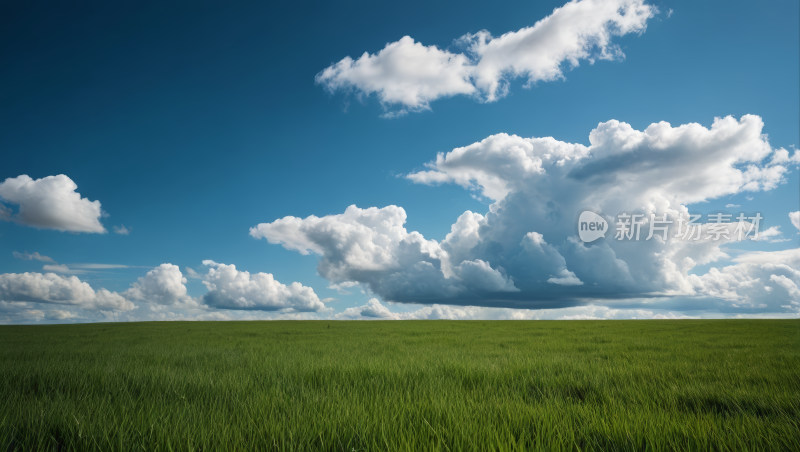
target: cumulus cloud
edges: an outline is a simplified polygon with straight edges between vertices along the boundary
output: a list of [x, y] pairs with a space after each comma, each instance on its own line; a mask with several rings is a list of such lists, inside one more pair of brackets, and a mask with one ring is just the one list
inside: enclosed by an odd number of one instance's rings
[[315, 81], [331, 92], [342, 91], [354, 91], [361, 96], [376, 94], [388, 112], [392, 106], [399, 106], [398, 110], [390, 112], [389, 116], [429, 109], [429, 103], [438, 98], [456, 95], [469, 95], [490, 102], [507, 95], [510, 79], [525, 78], [529, 87], [537, 82], [563, 79], [564, 66], [577, 67], [582, 60], [593, 63], [597, 60], [618, 60], [626, 57], [618, 46], [612, 43], [612, 37], [645, 32], [647, 21], [659, 11], [655, 7], [645, 4], [643, 0], [584, 0], [569, 2], [532, 26], [493, 37], [487, 30], [465, 35], [455, 41], [458, 46], [465, 48], [464, 53], [452, 53], [434, 46], [425, 46], [408, 36], [388, 44], [376, 54], [365, 53], [355, 61], [348, 56], [317, 74]]
[[14, 178], [9, 178], [0, 184], [0, 201], [19, 206], [18, 212], [14, 215], [6, 206], [0, 215], [0, 219], [38, 228], [72, 232], [103, 233], [107, 231], [100, 222], [103, 212], [99, 201], [90, 201], [76, 192], [77, 186], [67, 175], [50, 176], [35, 180], [25, 174]]
[[279, 243], [290, 249], [306, 254], [313, 252], [321, 256], [318, 273], [335, 284], [355, 281], [368, 285], [371, 291], [393, 300], [465, 297], [473, 297], [478, 293], [512, 292], [518, 291], [500, 268], [493, 268], [487, 261], [478, 259], [465, 259], [453, 265], [448, 261], [443, 261], [444, 253], [438, 242], [426, 240], [419, 232], [408, 232], [403, 226], [406, 220], [406, 212], [398, 206], [362, 209], [350, 205], [343, 214], [323, 217], [310, 216], [304, 219], [288, 217], [251, 228], [250, 235], [256, 238], [265, 238], [271, 243]]
[[266, 273], [251, 274], [246, 271], [238, 271], [234, 265], [221, 264], [210, 260], [206, 260], [202, 263], [210, 267], [208, 272], [203, 281], [209, 292], [202, 297], [203, 302], [213, 307], [222, 309], [274, 311], [278, 310], [291, 311], [320, 311], [326, 309], [323, 303], [311, 288], [295, 282], [287, 286], [275, 280], [272, 274]]
[[77, 276], [61, 276], [54, 273], [9, 273], [0, 275], [0, 300], [7, 302], [31, 302], [70, 305], [92, 310], [108, 309], [126, 311], [132, 310], [136, 307], [120, 294], [103, 289], [96, 291], [88, 284], [79, 280]]
[[[674, 221], [690, 212], [687, 206], [738, 193], [770, 190], [785, 181], [789, 168], [782, 165], [782, 150], [769, 146], [760, 117], [748, 115], [737, 120], [731, 117], [715, 119], [710, 129], [695, 123], [674, 127], [662, 121], [640, 132], [620, 121], [603, 122], [589, 134], [590, 146], [557, 141], [553, 138], [525, 138], [502, 133], [438, 156], [425, 170], [407, 175], [414, 182], [431, 184], [454, 183], [494, 200], [486, 214], [464, 212], [441, 243], [405, 229], [406, 213], [401, 207], [368, 208], [348, 207], [343, 214], [304, 218], [288, 217], [251, 227], [250, 235], [301, 253], [319, 255], [318, 273], [334, 285], [359, 283], [367, 292], [389, 302], [546, 309], [598, 303], [648, 304], [727, 310], [779, 310], [788, 305], [773, 294], [773, 301], [765, 300], [764, 286], [773, 274], [793, 279], [788, 269], [799, 268], [796, 262], [768, 268], [783, 254], [740, 256], [728, 267], [715, 264], [730, 259], [721, 246], [738, 243], [734, 221], [720, 228], [726, 232], [715, 239], [711, 221], [701, 224], [699, 240], [676, 239], [676, 223], [665, 237], [657, 233], [648, 240], [651, 214]], [[616, 227], [610, 214], [637, 213], [644, 218], [640, 241], [618, 241], [611, 231], [606, 238], [586, 245], [577, 238], [576, 218], [585, 208], [603, 213], [611, 228]], [[760, 232], [769, 240], [778, 240], [780, 230], [775, 227]], [[694, 274], [699, 265], [715, 265], [705, 274]], [[745, 227], [756, 225], [749, 219]]]
[[[311, 314], [330, 312], [324, 303], [332, 299], [320, 300], [312, 289], [295, 282], [287, 286], [275, 280], [271, 274], [240, 271], [233, 265], [220, 264], [207, 260], [203, 264], [210, 267], [207, 274], [201, 275], [193, 271], [194, 277], [201, 278], [208, 291], [204, 296], [190, 297], [186, 286], [187, 280], [177, 265], [165, 263], [153, 268], [131, 285], [129, 289], [120, 293], [92, 289], [90, 285], [74, 276], [62, 276], [55, 273], [74, 273], [88, 271], [71, 269], [68, 265], [51, 264], [44, 266], [51, 273], [0, 274], [0, 323], [12, 323], [43, 320], [63, 321], [82, 318], [106, 321], [137, 320], [234, 320], [301, 319], [320, 318]], [[74, 311], [45, 309], [41, 304], [56, 304], [74, 306], [81, 309]], [[121, 316], [118, 311], [130, 311], [136, 308], [132, 301], [146, 303], [146, 312], [139, 311]], [[126, 267], [112, 264], [83, 264], [92, 268], [109, 268]], [[274, 311], [270, 315], [264, 311]]]
[[797, 288], [800, 282], [800, 248], [770, 252], [752, 252], [741, 255], [733, 260], [738, 263], [720, 269], [712, 268], [703, 276], [691, 276], [693, 284], [698, 285], [701, 293], [728, 301], [730, 306], [737, 308], [759, 309], [774, 312], [779, 311], [783, 308], [800, 314], [800, 292]]
[[787, 167], [763, 162], [767, 157], [783, 149], [773, 150], [762, 132], [764, 124], [759, 116], [746, 115], [737, 121], [734, 117], [716, 118], [710, 129], [694, 123], [673, 127], [667, 122], [654, 123], [643, 131], [637, 131], [628, 124], [614, 120], [599, 124], [589, 135], [590, 146], [561, 142], [551, 138], [523, 138], [515, 135], [497, 134], [471, 145], [438, 155], [435, 161], [426, 164], [431, 169], [409, 174], [408, 178], [417, 183], [433, 184], [451, 182], [473, 190], [480, 190], [483, 195], [497, 201], [512, 192], [524, 191], [533, 185], [540, 189], [547, 183], [557, 184], [548, 190], [566, 189], [583, 197], [582, 201], [620, 211], [650, 204], [690, 204], [747, 191], [771, 190], [784, 181]]
[[140, 277], [124, 294], [127, 298], [163, 305], [169, 305], [181, 308], [200, 308], [198, 301], [188, 295], [185, 285], [187, 281], [180, 271], [178, 266], [168, 263], [164, 263], [147, 273], [144, 277]]
[[31, 253], [33, 254], [27, 252], [21, 253], [14, 251], [13, 254], [14, 257], [24, 260], [36, 260], [44, 262], [54, 263], [55, 265], [56, 261], [51, 258], [47, 256], [42, 255], [37, 252]]
[[[415, 41], [408, 35], [396, 42], [387, 44], [385, 48], [373, 56], [365, 52], [357, 61], [347, 57], [325, 69], [316, 76], [316, 81], [332, 93], [341, 90], [355, 90], [364, 95], [377, 94], [381, 102], [387, 105], [400, 104], [411, 110], [427, 109], [429, 102], [440, 97], [474, 93], [476, 89], [470, 81], [472, 69], [469, 58], [463, 54], [455, 54], [439, 49], [435, 46], [425, 46]], [[408, 110], [401, 110], [402, 114]]]
[[800, 230], [800, 211], [795, 211], [797, 212], [791, 212], [788, 214], [790, 219], [793, 226], [799, 230]]

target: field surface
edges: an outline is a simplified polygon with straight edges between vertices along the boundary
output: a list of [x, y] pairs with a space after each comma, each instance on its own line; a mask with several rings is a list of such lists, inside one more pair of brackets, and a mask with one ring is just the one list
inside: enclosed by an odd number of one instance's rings
[[286, 450], [388, 451], [537, 450], [800, 450], [800, 320], [778, 320], [682, 321], [575, 321], [181, 322], [0, 327], [0, 450]]

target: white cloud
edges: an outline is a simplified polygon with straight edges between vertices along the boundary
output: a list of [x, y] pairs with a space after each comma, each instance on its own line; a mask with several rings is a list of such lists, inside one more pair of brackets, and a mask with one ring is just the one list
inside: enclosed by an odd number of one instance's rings
[[369, 286], [370, 290], [392, 299], [405, 299], [409, 297], [467, 297], [486, 292], [516, 292], [513, 284], [500, 270], [479, 259], [465, 259], [453, 265], [441, 261], [445, 254], [437, 242], [425, 240], [418, 232], [408, 232], [404, 227], [406, 212], [398, 206], [363, 209], [350, 205], [343, 214], [320, 217], [311, 216], [305, 219], [288, 217], [251, 228], [250, 233], [254, 238], [265, 238], [271, 243], [277, 243], [305, 254], [313, 252], [322, 256], [318, 269], [321, 275], [335, 284], [349, 283], [355, 281]]
[[316, 75], [316, 82], [331, 92], [354, 89], [365, 95], [376, 93], [383, 104], [400, 104], [412, 111], [427, 109], [429, 102], [438, 98], [460, 94], [471, 94], [476, 91], [470, 80], [472, 67], [468, 58], [462, 54], [454, 54], [433, 46], [427, 47], [406, 36], [396, 42], [387, 44], [385, 48], [373, 56], [365, 52], [357, 61], [347, 57]]
[[129, 235], [132, 229], [133, 228], [126, 228], [123, 223], [121, 226], [113, 226], [112, 228], [115, 233], [121, 235]]
[[60, 276], [53, 273], [9, 273], [0, 275], [0, 300], [8, 302], [32, 302], [71, 305], [90, 310], [108, 309], [128, 311], [134, 309], [134, 305], [120, 294], [103, 289], [96, 291], [88, 284], [79, 280], [76, 276]]
[[790, 219], [793, 226], [799, 230], [800, 230], [800, 211], [795, 211], [797, 212], [790, 212], [788, 215]]
[[352, 294], [346, 289], [350, 288], [360, 286], [360, 283], [353, 281], [344, 281], [338, 284], [330, 284], [327, 289], [331, 289], [335, 290], [341, 294], [346, 295]]
[[665, 122], [652, 124], [644, 131], [637, 131], [628, 124], [614, 120], [599, 124], [589, 135], [591, 146], [561, 142], [551, 138], [522, 138], [515, 135], [497, 134], [471, 145], [438, 155], [435, 161], [427, 164], [430, 170], [408, 174], [408, 178], [415, 182], [428, 184], [450, 182], [475, 190], [496, 201], [504, 198], [508, 193], [529, 190], [534, 187], [545, 190], [545, 184], [554, 184], [547, 191], [564, 190], [579, 193], [583, 201], [620, 211], [650, 204], [689, 204], [747, 191], [768, 190], [785, 181], [786, 167], [760, 163], [774, 152], [762, 132], [763, 122], [759, 116], [745, 115], [738, 121], [732, 117], [716, 118], [710, 130], [696, 123], [674, 127]]
[[124, 294], [127, 298], [163, 305], [171, 305], [180, 308], [200, 308], [200, 303], [188, 295], [185, 285], [187, 281], [180, 271], [178, 266], [168, 263], [164, 263], [147, 273], [144, 277], [140, 277]]
[[45, 318], [51, 320], [64, 320], [75, 319], [82, 318], [78, 314], [71, 311], [59, 310], [50, 310], [45, 312]]
[[735, 204], [734, 204], [728, 204], [727, 203], [726, 208], [738, 208], [742, 206]]
[[30, 316], [28, 317], [43, 318], [49, 320], [66, 320], [77, 319], [81, 318], [78, 314], [71, 311], [61, 310], [44, 310], [46, 311], [30, 309], [23, 312], [23, 315]]
[[[211, 267], [208, 274], [201, 276], [209, 292], [198, 298], [190, 296], [185, 285], [187, 280], [176, 265], [165, 263], [149, 271], [135, 282], [123, 293], [113, 293], [103, 289], [96, 292], [86, 283], [75, 277], [60, 276], [53, 273], [42, 274], [34, 273], [0, 275], [0, 315], [7, 307], [23, 318], [31, 318], [29, 314], [20, 314], [25, 309], [31, 310], [30, 303], [57, 303], [92, 310], [131, 310], [136, 307], [129, 300], [147, 303], [150, 313], [145, 316], [122, 317], [110, 311], [104, 311], [103, 321], [135, 320], [217, 320], [269, 318], [255, 315], [234, 315], [217, 310], [242, 310], [281, 311], [281, 315], [270, 318], [280, 318], [293, 312], [319, 312], [330, 311], [323, 303], [331, 299], [320, 300], [311, 288], [295, 283], [287, 286], [274, 280], [272, 275], [264, 273], [251, 274], [236, 270], [235, 266], [203, 261]], [[66, 320], [79, 317], [79, 314], [56, 313], [37, 308], [42, 314], [37, 317], [52, 320]], [[65, 273], [85, 271], [72, 269], [67, 265], [45, 265], [48, 270]], [[84, 264], [93, 267], [118, 267], [111, 264]]]
[[526, 88], [537, 82], [563, 79], [563, 64], [576, 68], [582, 60], [589, 61], [623, 59], [624, 55], [619, 47], [611, 42], [613, 36], [644, 32], [649, 19], [657, 13], [657, 8], [644, 4], [644, 0], [586, 0], [569, 2], [532, 26], [494, 37], [487, 31], [464, 35], [455, 42], [467, 48], [465, 53], [454, 53], [431, 46], [425, 46], [408, 36], [389, 44], [376, 54], [365, 53], [357, 60], [347, 57], [325, 69], [316, 76], [316, 82], [331, 92], [342, 91], [356, 91], [361, 97], [376, 94], [387, 112], [391, 106], [400, 106], [399, 110], [388, 113], [394, 116], [408, 112], [428, 109], [430, 102], [438, 98], [462, 94], [475, 96], [491, 103], [507, 94], [509, 81], [521, 77], [527, 80]]
[[148, 320], [161, 321], [217, 321], [240, 320], [240, 319], [232, 317], [227, 313], [218, 311], [206, 312], [198, 314], [192, 314], [169, 311], [164, 311], [162, 312], [156, 312], [147, 316]]
[[[737, 264], [724, 267], [720, 269], [712, 268], [704, 275], [691, 277], [692, 283], [698, 286], [701, 293], [728, 301], [731, 306], [738, 308], [766, 308], [776, 312], [787, 303], [794, 301], [798, 294], [792, 290], [800, 280], [800, 248], [780, 251], [747, 253], [734, 259]], [[788, 290], [782, 294], [774, 293], [771, 283]]]
[[795, 282], [790, 279], [786, 276], [782, 275], [770, 275], [770, 281], [783, 288], [786, 289], [789, 294], [794, 297], [800, 297], [800, 290]]
[[780, 231], [781, 226], [774, 226], [762, 231], [759, 231], [758, 240], [764, 240], [770, 243], [778, 243], [783, 242], [791, 240], [782, 238], [782, 231]]
[[87, 272], [84, 270], [79, 270], [71, 269], [69, 266], [61, 264], [48, 264], [43, 266], [43, 271], [56, 273], [69, 274], [82, 274]]
[[323, 303], [311, 288], [295, 282], [287, 286], [275, 280], [272, 274], [266, 273], [251, 274], [246, 271], [238, 271], [234, 265], [220, 264], [207, 259], [203, 264], [211, 267], [203, 281], [209, 292], [203, 296], [203, 302], [210, 306], [222, 309], [262, 310], [269, 311], [275, 310], [296, 311], [321, 311], [326, 309]]
[[[318, 273], [333, 285], [358, 283], [369, 293], [388, 301], [419, 304], [444, 303], [481, 306], [548, 309], [627, 299], [631, 305], [655, 303], [666, 312], [672, 307], [698, 303], [720, 310], [782, 310], [779, 299], [764, 300], [765, 290], [751, 293], [750, 288], [762, 287], [772, 274], [791, 277], [783, 267], [771, 270], [760, 265], [735, 265], [712, 269], [704, 275], [693, 274], [696, 267], [730, 259], [720, 246], [737, 242], [736, 234], [716, 241], [709, 239], [709, 226], [704, 224], [700, 241], [648, 239], [649, 223], [642, 228], [642, 238], [639, 242], [616, 241], [612, 231], [605, 239], [588, 245], [576, 238], [576, 216], [587, 207], [613, 216], [621, 212], [665, 213], [673, 220], [690, 205], [746, 191], [769, 190], [784, 182], [789, 168], [774, 163], [776, 150], [768, 143], [760, 117], [747, 115], [738, 120], [731, 117], [715, 119], [710, 129], [695, 123], [674, 127], [662, 121], [640, 132], [617, 120], [602, 123], [590, 133], [590, 146], [561, 142], [551, 138], [523, 138], [503, 133], [438, 156], [428, 170], [407, 176], [415, 182], [432, 183], [452, 182], [495, 200], [485, 215], [465, 211], [441, 243], [405, 229], [406, 212], [398, 206], [362, 209], [350, 205], [343, 214], [305, 218], [287, 217], [252, 227], [249, 234], [306, 254], [319, 254]], [[780, 230], [774, 227], [761, 232], [776, 241]], [[780, 254], [770, 254], [762, 264], [774, 263]], [[756, 264], [743, 259], [760, 259], [754, 254], [733, 262]]]
[[57, 262], [51, 258], [47, 256], [42, 255], [37, 252], [31, 253], [33, 254], [27, 252], [21, 253], [14, 251], [13, 254], [14, 257], [24, 260], [39, 260], [37, 261], [47, 262], [55, 264]]
[[475, 85], [484, 92], [489, 102], [505, 95], [508, 86], [504, 84], [504, 77], [526, 77], [528, 85], [541, 81], [550, 81], [563, 78], [562, 66], [565, 62], [576, 68], [581, 60], [587, 60], [591, 63], [598, 59], [610, 60], [625, 58], [619, 47], [611, 43], [611, 37], [633, 33], [643, 33], [649, 20], [658, 10], [640, 0], [591, 0], [569, 2], [532, 26], [494, 38], [486, 30], [461, 38], [470, 43], [470, 51], [477, 56], [477, 63], [474, 71]]
[[64, 175], [50, 176], [34, 180], [25, 174], [14, 178], [9, 178], [0, 184], [0, 200], [12, 204], [19, 205], [19, 212], [13, 216], [6, 208], [5, 214], [0, 215], [0, 219], [38, 228], [73, 232], [106, 233], [105, 229], [100, 222], [103, 212], [99, 201], [90, 201], [86, 198], [81, 198], [80, 194], [76, 192], [77, 186], [70, 178]]
[[735, 262], [740, 263], [767, 264], [782, 264], [790, 266], [794, 268], [800, 268], [800, 249], [790, 249], [778, 251], [756, 251], [743, 254], [731, 259]]
[[332, 319], [341, 320], [433, 320], [437, 319], [458, 320], [588, 320], [629, 319], [689, 319], [698, 317], [683, 315], [677, 315], [673, 312], [636, 309], [616, 309], [603, 306], [592, 305], [558, 309], [529, 310], [525, 309], [492, 308], [472, 306], [433, 305], [422, 307], [413, 311], [404, 311], [396, 312], [384, 305], [377, 299], [372, 298], [363, 306], [347, 308], [342, 312], [334, 315]]
[[796, 150], [790, 157], [789, 151], [785, 149], [778, 149], [775, 153], [771, 161], [772, 166], [778, 164], [785, 165], [796, 165], [800, 164], [800, 150]]

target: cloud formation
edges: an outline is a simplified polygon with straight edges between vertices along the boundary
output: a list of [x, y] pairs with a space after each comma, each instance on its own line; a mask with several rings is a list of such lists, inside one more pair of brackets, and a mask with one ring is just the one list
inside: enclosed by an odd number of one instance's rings
[[176, 309], [218, 309], [296, 312], [313, 312], [326, 310], [325, 305], [311, 288], [296, 282], [286, 285], [275, 280], [272, 274], [266, 273], [251, 274], [246, 271], [238, 271], [234, 265], [219, 264], [211, 260], [206, 260], [202, 263], [209, 267], [207, 274], [201, 275], [187, 267], [187, 272], [194, 278], [201, 278], [208, 291], [205, 295], [196, 298], [189, 296], [186, 286], [187, 280], [177, 265], [165, 263], [148, 272], [144, 277], [140, 277], [124, 295], [131, 299]]
[[[769, 191], [785, 181], [789, 168], [780, 162], [795, 160], [800, 153], [784, 158], [785, 150], [772, 148], [762, 131], [763, 123], [758, 116], [747, 115], [738, 120], [731, 117], [715, 119], [710, 129], [694, 123], [674, 127], [661, 121], [640, 132], [617, 120], [602, 123], [590, 133], [590, 146], [561, 142], [551, 138], [523, 138], [502, 133], [438, 156], [425, 170], [408, 174], [410, 181], [429, 184], [454, 183], [494, 200], [487, 214], [464, 212], [441, 243], [404, 228], [407, 213], [399, 206], [365, 209], [350, 205], [343, 214], [305, 218], [287, 217], [252, 227], [249, 234], [303, 254], [319, 254], [318, 273], [337, 287], [359, 284], [369, 293], [393, 302], [545, 309], [596, 303], [634, 305], [657, 300], [664, 306], [679, 306], [681, 310], [710, 309], [727, 312], [781, 312], [794, 301], [772, 275], [800, 284], [797, 262], [777, 251], [760, 262], [743, 262], [695, 274], [696, 267], [730, 259], [721, 246], [738, 242], [733, 222], [723, 228], [729, 236], [714, 240], [710, 223], [702, 224], [700, 240], [677, 240], [675, 223], [666, 242], [658, 232], [649, 240], [650, 221], [644, 223], [640, 241], [617, 241], [613, 234], [587, 245], [577, 237], [576, 218], [584, 208], [602, 212], [613, 228], [616, 213], [658, 214], [672, 221], [689, 212], [688, 205], [742, 192]], [[774, 241], [781, 232], [776, 228], [767, 230], [765, 239]], [[774, 266], [782, 258], [786, 263]]]
[[15, 215], [6, 207], [0, 206], [0, 220], [11, 221], [24, 225], [38, 228], [72, 232], [103, 233], [107, 231], [100, 222], [103, 212], [99, 201], [90, 201], [76, 192], [77, 186], [70, 178], [63, 175], [50, 176], [35, 180], [26, 175], [22, 175], [15, 178], [9, 178], [0, 184], [0, 201], [20, 206], [18, 211]]
[[536, 310], [493, 308], [470, 306], [460, 307], [448, 305], [435, 305], [423, 307], [413, 311], [394, 312], [374, 298], [362, 306], [348, 308], [332, 317], [338, 320], [436, 320], [440, 319], [451, 320], [598, 320], [621, 319], [671, 319], [696, 318], [691, 316], [680, 315], [670, 312], [658, 313], [652, 310], [638, 309], [615, 309], [602, 306], [590, 305], [563, 309], [549, 310]]
[[51, 258], [47, 256], [42, 255], [37, 252], [31, 253], [33, 254], [27, 252], [21, 253], [14, 251], [13, 256], [20, 259], [29, 261], [34, 260], [51, 263], [55, 264], [57, 262]]
[[210, 267], [208, 272], [203, 279], [203, 283], [209, 291], [201, 298], [206, 305], [221, 309], [276, 311], [297, 311], [304, 312], [326, 310], [325, 306], [312, 289], [297, 282], [287, 285], [281, 283], [274, 279], [272, 274], [259, 272], [251, 275], [248, 271], [238, 271], [234, 265], [221, 264], [210, 260], [206, 260], [202, 263]]
[[408, 232], [403, 226], [406, 220], [406, 212], [398, 206], [362, 209], [350, 205], [343, 214], [321, 217], [311, 216], [307, 218], [286, 217], [271, 223], [262, 223], [250, 230], [251, 237], [267, 239], [271, 243], [279, 243], [288, 249], [296, 250], [303, 254], [313, 252], [322, 256], [317, 270], [320, 275], [336, 284], [354, 281], [367, 285], [372, 291], [390, 299], [399, 300], [407, 296], [428, 299], [471, 297], [478, 293], [513, 292], [519, 291], [503, 272], [480, 259], [465, 259], [452, 266], [437, 241], [427, 240], [417, 232]]
[[144, 277], [139, 277], [137, 282], [133, 283], [131, 288], [124, 292], [125, 296], [133, 300], [144, 301], [161, 305], [168, 305], [183, 309], [199, 308], [200, 304], [193, 298], [189, 296], [185, 285], [187, 281], [180, 271], [178, 266], [169, 263], [165, 263], [148, 272]]
[[9, 302], [32, 302], [54, 304], [71, 305], [90, 310], [108, 309], [124, 311], [129, 311], [135, 308], [133, 304], [120, 294], [103, 289], [96, 291], [88, 284], [79, 280], [76, 276], [62, 276], [51, 273], [10, 273], [8, 274], [0, 274], [0, 301]]
[[[0, 274], [0, 323], [9, 323], [14, 319], [26, 321], [77, 319], [84, 316], [105, 321], [114, 320], [214, 320], [272, 318], [261, 315], [234, 315], [219, 310], [250, 311], [278, 311], [279, 316], [304, 313], [318, 313], [330, 311], [311, 288], [296, 282], [288, 285], [281, 284], [268, 273], [251, 274], [245, 271], [238, 271], [234, 265], [219, 264], [207, 259], [203, 264], [210, 267], [207, 274], [201, 275], [192, 271], [195, 278], [201, 278], [208, 291], [204, 296], [190, 297], [186, 286], [187, 280], [177, 265], [165, 263], [147, 272], [121, 294], [103, 289], [96, 291], [75, 276], [62, 276], [55, 273], [75, 274], [90, 271], [71, 268], [67, 265], [45, 264], [45, 273]], [[145, 303], [151, 315], [144, 317], [139, 315], [120, 318], [115, 311], [130, 311], [136, 308], [132, 301]], [[38, 303], [68, 305], [95, 312], [53, 311], [42, 308]], [[82, 264], [88, 268], [117, 268], [126, 266], [106, 264]]]
[[425, 46], [408, 36], [388, 44], [376, 54], [365, 53], [355, 61], [348, 56], [317, 74], [315, 81], [331, 93], [339, 91], [354, 91], [360, 96], [376, 95], [390, 116], [428, 109], [430, 102], [439, 98], [457, 95], [468, 95], [487, 102], [495, 101], [507, 95], [510, 81], [516, 78], [526, 78], [528, 88], [537, 82], [563, 79], [564, 66], [577, 67], [581, 61], [618, 60], [626, 57], [618, 46], [612, 43], [612, 37], [645, 32], [647, 21], [659, 11], [641, 0], [585, 0], [569, 2], [532, 26], [494, 37], [487, 31], [464, 35], [454, 42], [465, 49], [464, 53], [452, 53], [434, 46]]

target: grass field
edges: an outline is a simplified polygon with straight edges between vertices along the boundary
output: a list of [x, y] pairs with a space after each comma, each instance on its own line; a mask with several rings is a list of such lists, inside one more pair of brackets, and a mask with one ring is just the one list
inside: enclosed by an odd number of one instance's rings
[[0, 447], [5, 450], [356, 450], [442, 450], [800, 450], [800, 321], [786, 320], [682, 321], [419, 321], [344, 322], [340, 321], [134, 323], [0, 327]]

